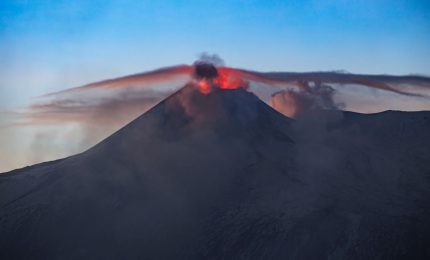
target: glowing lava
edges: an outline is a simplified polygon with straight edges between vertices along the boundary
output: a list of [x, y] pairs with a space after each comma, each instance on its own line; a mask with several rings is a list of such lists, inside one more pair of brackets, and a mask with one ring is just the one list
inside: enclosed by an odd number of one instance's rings
[[212, 88], [210, 83], [207, 80], [203, 79], [198, 82], [198, 87], [201, 93], [205, 94], [209, 94], [210, 93]]
[[222, 89], [232, 89], [243, 88], [247, 88], [249, 84], [248, 82], [242, 79], [241, 74], [240, 72], [230, 68], [224, 67], [223, 68], [219, 68], [218, 71], [219, 76], [214, 81], [217, 86]]
[[227, 67], [217, 68], [214, 65], [206, 63], [196, 63], [194, 70], [194, 77], [197, 83], [197, 86], [201, 93], [206, 94], [210, 93], [213, 89], [218, 88], [223, 89], [227, 89], [248, 88], [249, 83], [242, 78], [242, 74], [241, 72]]

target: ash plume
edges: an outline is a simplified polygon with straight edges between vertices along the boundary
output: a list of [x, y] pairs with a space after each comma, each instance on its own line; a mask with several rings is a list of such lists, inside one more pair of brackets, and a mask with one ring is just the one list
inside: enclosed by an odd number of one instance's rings
[[[371, 110], [372, 106], [379, 110], [385, 106], [392, 110], [393, 99], [405, 99], [409, 102], [397, 102], [398, 110], [402, 110], [407, 104], [411, 103], [423, 109], [430, 109], [429, 101], [430, 79], [425, 77], [411, 76], [402, 77], [392, 76], [375, 76], [335, 73], [266, 73], [247, 71], [226, 67], [219, 67], [224, 63], [219, 56], [205, 53], [192, 66], [184, 65], [169, 67], [143, 73], [93, 83], [42, 96], [38, 101], [30, 105], [25, 115], [33, 123], [42, 122], [87, 121], [94, 120], [94, 113], [101, 119], [110, 118], [106, 121], [113, 121], [117, 118], [125, 118], [121, 122], [132, 119], [131, 115], [136, 116], [138, 112], [142, 113], [152, 106], [188, 83], [192, 82], [203, 91], [209, 91], [212, 85], [227, 89], [241, 87], [248, 88], [267, 103], [271, 104], [274, 108], [287, 115], [293, 115], [311, 109], [331, 109], [348, 108], [348, 104], [354, 103], [356, 112], [360, 112], [360, 108], [356, 109], [357, 99], [361, 101], [367, 97], [374, 96], [373, 90], [378, 91], [377, 102], [365, 105], [366, 112], [379, 112]], [[359, 89], [361, 93], [354, 96], [344, 94], [354, 87]], [[117, 112], [113, 116], [110, 108], [124, 112]], [[345, 100], [334, 100], [335, 96], [345, 98]], [[360, 100], [359, 95], [363, 96]]]

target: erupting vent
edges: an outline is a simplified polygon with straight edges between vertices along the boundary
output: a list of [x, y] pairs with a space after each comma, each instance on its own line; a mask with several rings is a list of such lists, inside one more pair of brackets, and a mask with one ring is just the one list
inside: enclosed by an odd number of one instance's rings
[[194, 83], [199, 89], [202, 93], [207, 94], [211, 92], [214, 88], [227, 89], [248, 88], [249, 83], [240, 77], [240, 72], [233, 69], [224, 67], [216, 68], [213, 64], [202, 62], [198, 62], [194, 64], [194, 75], [195, 81]]

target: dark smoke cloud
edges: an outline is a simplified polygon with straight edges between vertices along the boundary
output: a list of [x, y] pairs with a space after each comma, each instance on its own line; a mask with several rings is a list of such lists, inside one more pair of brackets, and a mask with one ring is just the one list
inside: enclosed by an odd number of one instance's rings
[[224, 66], [225, 64], [224, 60], [221, 58], [216, 54], [210, 54], [206, 52], [204, 52], [200, 54], [198, 60], [194, 63], [204, 63], [211, 64], [217, 67]]

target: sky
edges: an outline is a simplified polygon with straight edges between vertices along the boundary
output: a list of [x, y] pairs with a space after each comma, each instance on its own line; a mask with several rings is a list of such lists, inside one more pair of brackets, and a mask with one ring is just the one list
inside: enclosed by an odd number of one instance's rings
[[215, 53], [222, 57], [229, 66], [265, 71], [324, 71], [343, 70], [355, 73], [386, 74], [415, 74], [430, 75], [430, 1], [404, 0], [317, 0], [283, 1], [268, 0], [218, 1], [186, 0], [164, 1], [119, 1], [99, 0], [87, 1], [37, 0], [27, 1], [7, 0], [0, 3], [0, 108], [24, 103], [30, 98], [47, 93], [96, 81], [154, 69], [167, 65], [190, 64], [203, 52]]
[[[406, 0], [296, 0], [287, 1], [263, 0], [209, 1], [199, 0], [131, 1], [93, 0], [89, 1], [37, 0], [0, 0], [0, 172], [71, 155], [85, 150], [115, 131], [169, 94], [145, 89], [153, 86], [147, 82], [157, 81], [155, 88], [170, 87], [169, 73], [140, 78], [143, 87], [136, 92], [130, 84], [115, 81], [124, 88], [122, 92], [109, 91], [109, 84], [101, 84], [101, 92], [84, 92], [70, 96], [66, 93], [51, 100], [40, 100], [39, 96], [94, 82], [181, 64], [192, 64], [204, 52], [220, 56], [227, 66], [263, 72], [274, 71], [286, 72], [345, 71], [350, 73], [430, 76], [430, 1]], [[360, 112], [375, 112], [388, 109], [429, 110], [429, 99], [419, 99], [375, 91], [362, 92], [363, 86], [351, 85], [336, 97], [346, 97], [352, 100], [345, 108]], [[430, 84], [428, 79], [410, 84], [398, 79], [392, 87], [413, 90], [419, 87], [428, 94]], [[25, 109], [29, 112], [41, 112], [38, 117], [30, 117], [30, 123], [16, 124], [23, 114], [16, 113]], [[67, 122], [67, 117], [74, 117], [78, 122]], [[172, 87], [182, 87], [185, 81]]]

